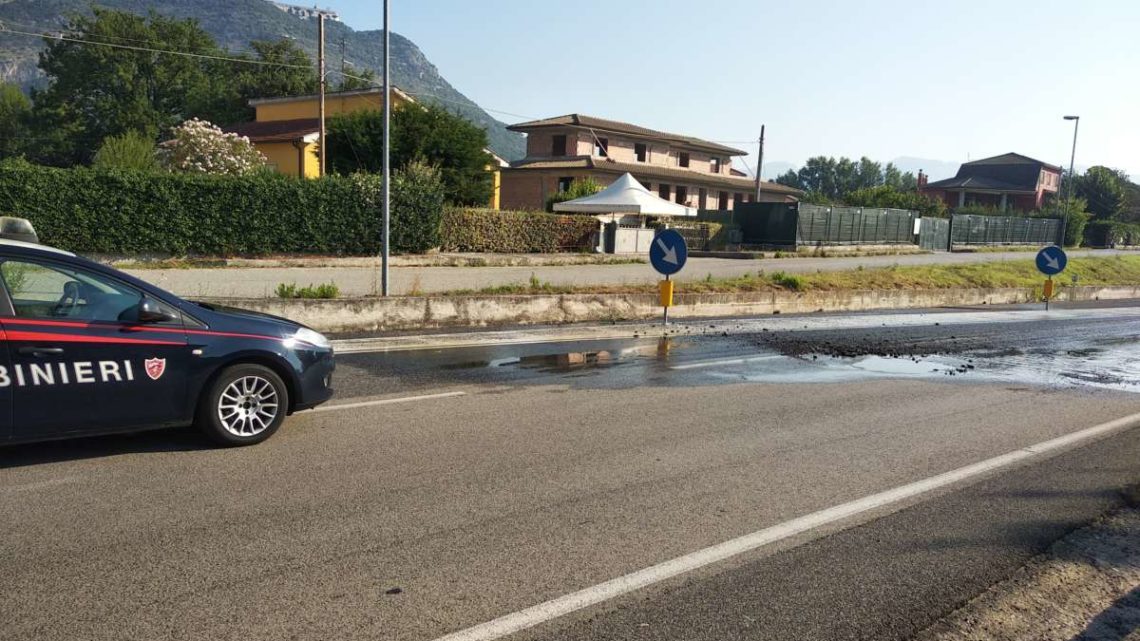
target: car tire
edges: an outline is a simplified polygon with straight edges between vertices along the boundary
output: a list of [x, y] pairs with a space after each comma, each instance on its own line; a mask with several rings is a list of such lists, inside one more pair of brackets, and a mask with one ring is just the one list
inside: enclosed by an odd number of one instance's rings
[[279, 375], [269, 368], [255, 364], [238, 364], [224, 369], [214, 380], [201, 398], [197, 413], [197, 427], [209, 438], [220, 445], [229, 446], [240, 446], [258, 444], [273, 435], [284, 421], [289, 405], [288, 389]]

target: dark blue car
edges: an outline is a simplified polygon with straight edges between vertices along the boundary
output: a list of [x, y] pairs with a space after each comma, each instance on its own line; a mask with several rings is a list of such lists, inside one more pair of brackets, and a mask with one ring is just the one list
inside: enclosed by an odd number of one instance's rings
[[0, 352], [0, 444], [194, 425], [216, 442], [227, 446], [259, 443], [274, 434], [288, 414], [319, 405], [332, 397], [333, 352], [329, 340], [317, 332], [283, 318], [187, 301], [114, 269], [66, 252], [0, 234], [0, 335], [6, 348]]

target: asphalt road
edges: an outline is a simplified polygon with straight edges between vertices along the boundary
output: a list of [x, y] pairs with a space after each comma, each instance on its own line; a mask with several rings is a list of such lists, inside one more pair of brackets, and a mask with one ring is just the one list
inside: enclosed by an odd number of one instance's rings
[[[927, 329], [902, 331], [872, 315], [846, 317], [847, 327], [791, 331], [795, 319], [782, 318], [774, 340], [758, 320], [665, 341], [647, 338], [343, 355], [338, 369], [339, 409], [297, 415], [265, 445], [237, 450], [209, 450], [192, 433], [164, 432], [0, 449], [0, 639], [380, 639], [430, 641], [719, 544], [1014, 451], [1025, 459], [930, 491], [859, 511], [523, 630], [518, 639], [904, 639], [1016, 568], [1060, 535], [1121, 502], [1120, 489], [1140, 481], [1140, 429], [1130, 428], [1037, 455], [1024, 448], [1140, 412], [1140, 396], [1130, 389], [1140, 318], [1134, 308], [1052, 320], [996, 314], [906, 315], [907, 322]], [[825, 349], [846, 336], [872, 354], [834, 358]]]
[[[279, 283], [313, 285], [331, 282], [337, 284], [343, 296], [376, 295], [379, 290], [379, 270], [371, 266], [349, 267], [287, 267], [200, 269], [129, 269], [129, 273], [182, 296], [195, 297], [272, 297]], [[393, 267], [391, 271], [392, 294], [403, 295], [416, 291], [426, 293], [461, 290], [478, 290], [486, 287], [528, 283], [532, 277], [559, 286], [651, 284], [660, 278], [648, 264], [502, 267]], [[1033, 259], [1031, 252], [941, 253], [892, 256], [805, 258], [768, 258], [760, 260], [743, 260], [708, 258], [690, 258], [679, 281], [738, 276], [759, 270], [798, 273], [903, 265], [957, 264]], [[1068, 256], [1112, 255], [1116, 250], [1073, 250]]]

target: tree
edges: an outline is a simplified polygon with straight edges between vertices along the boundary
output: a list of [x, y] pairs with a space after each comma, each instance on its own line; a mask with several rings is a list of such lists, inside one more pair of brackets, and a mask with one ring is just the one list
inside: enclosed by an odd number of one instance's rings
[[1124, 212], [1127, 206], [1127, 194], [1124, 186], [1127, 182], [1127, 176], [1124, 172], [1101, 166], [1096, 166], [1089, 169], [1086, 173], [1075, 180], [1076, 195], [1088, 202], [1088, 210], [1096, 220], [1111, 220], [1115, 219]]
[[148, 172], [157, 171], [160, 167], [157, 157], [157, 148], [154, 140], [134, 131], [129, 131], [119, 136], [113, 136], [106, 139], [95, 156], [92, 164], [94, 168], [106, 170], [122, 170]]
[[173, 171], [196, 173], [236, 175], [247, 175], [263, 169], [266, 163], [264, 156], [256, 150], [247, 138], [225, 132], [205, 120], [191, 119], [175, 129], [173, 139], [164, 143], [159, 153], [160, 160], [165, 167]]
[[603, 189], [602, 185], [591, 177], [582, 178], [571, 181], [569, 188], [563, 191], [548, 197], [546, 203], [546, 212], [554, 212], [553, 208], [555, 204], [595, 194]]
[[12, 83], [0, 83], [0, 158], [19, 155], [21, 150], [25, 148], [26, 138], [28, 134], [27, 119], [31, 109], [31, 102], [19, 87]]
[[932, 217], [945, 217], [948, 213], [946, 206], [941, 199], [932, 198], [914, 191], [904, 191], [888, 185], [879, 185], [854, 191], [846, 195], [843, 200], [843, 204], [862, 207], [903, 209], [918, 211], [920, 215]]
[[272, 98], [315, 94], [319, 88], [318, 73], [312, 60], [304, 50], [293, 41], [284, 38], [277, 41], [252, 41], [250, 45], [256, 56], [241, 55], [241, 58], [258, 64], [245, 64], [228, 61], [218, 61], [213, 64], [213, 74], [225, 80], [218, 83], [215, 96], [208, 107], [196, 116], [224, 125], [252, 120], [255, 112], [248, 104], [250, 100], [258, 98]]
[[[486, 151], [487, 139], [485, 131], [471, 122], [436, 105], [413, 104], [393, 109], [391, 152], [392, 168], [399, 169], [418, 159], [439, 169], [448, 203], [459, 205], [482, 205], [489, 200], [492, 192], [491, 175], [488, 169], [493, 160]], [[335, 116], [329, 120], [327, 138], [329, 171], [348, 175], [358, 171], [377, 172], [382, 171], [382, 113], [377, 110]]]
[[789, 170], [775, 179], [775, 182], [779, 184], [798, 189], [803, 189], [798, 173], [793, 169], [789, 169]]
[[92, 16], [74, 16], [66, 30], [72, 40], [45, 39], [46, 49], [41, 53], [39, 66], [49, 78], [47, 88], [33, 94], [33, 129], [37, 137], [37, 159], [48, 164], [70, 165], [88, 162], [104, 139], [134, 131], [156, 139], [213, 100], [216, 79], [208, 73], [206, 61], [198, 58], [148, 51], [98, 46], [89, 42], [121, 43], [126, 42], [147, 43], [147, 49], [210, 54], [219, 53], [214, 41], [195, 21], [166, 18], [154, 13], [146, 17], [94, 7]]

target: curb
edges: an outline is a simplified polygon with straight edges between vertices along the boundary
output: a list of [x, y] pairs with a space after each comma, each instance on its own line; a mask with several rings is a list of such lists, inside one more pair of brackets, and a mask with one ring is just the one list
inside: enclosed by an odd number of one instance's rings
[[[610, 322], [651, 319], [661, 316], [658, 298], [653, 294], [567, 294], [561, 295], [441, 296], [307, 300], [265, 299], [205, 299], [213, 302], [294, 319], [322, 332], [339, 333], [593, 322]], [[678, 294], [670, 315], [676, 320], [790, 313], [839, 312], [1031, 303], [1040, 295], [1034, 288], [975, 288], [961, 289], [817, 291], [800, 293], [785, 291], [714, 294]], [[1120, 287], [1085, 287], [1062, 287], [1055, 301], [1078, 301], [1140, 298], [1140, 286]]]

